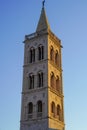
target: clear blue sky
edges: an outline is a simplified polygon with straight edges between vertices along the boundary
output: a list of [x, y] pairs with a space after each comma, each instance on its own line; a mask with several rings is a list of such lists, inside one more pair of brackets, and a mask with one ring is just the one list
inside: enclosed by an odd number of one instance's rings
[[[65, 98], [64, 102], [65, 106], [65, 118], [66, 130], [87, 130], [87, 0], [46, 0], [45, 9], [46, 7], [46, 12], [52, 30], [62, 41], [63, 48], [62, 51], [63, 76], [64, 94]], [[22, 42], [24, 40], [24, 36], [31, 33], [35, 32], [41, 11], [42, 5], [42, 0], [0, 0], [0, 61], [0, 116], [0, 130], [19, 130], [20, 120], [21, 101], [22, 79], [22, 73], [24, 46]]]

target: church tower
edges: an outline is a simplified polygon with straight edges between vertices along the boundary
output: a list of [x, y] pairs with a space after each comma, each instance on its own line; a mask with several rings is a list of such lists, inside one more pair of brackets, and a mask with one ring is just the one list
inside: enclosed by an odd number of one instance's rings
[[35, 33], [28, 35], [25, 36], [24, 45], [24, 57], [23, 76], [23, 81], [22, 94], [21, 113], [20, 130], [65, 130], [64, 117], [64, 109], [63, 98], [64, 98], [63, 94], [62, 75], [61, 55], [61, 50], [62, 46], [61, 44], [61, 40], [57, 37], [55, 35], [51, 30], [50, 26], [47, 19], [45, 11], [44, 2], [43, 3], [43, 4], [40, 17]]

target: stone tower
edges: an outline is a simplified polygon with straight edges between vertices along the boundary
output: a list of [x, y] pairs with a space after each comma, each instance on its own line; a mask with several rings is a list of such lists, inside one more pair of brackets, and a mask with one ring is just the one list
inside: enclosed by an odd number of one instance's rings
[[44, 4], [43, 5], [39, 21], [37, 27], [36, 32], [32, 34], [28, 35], [25, 36], [24, 45], [24, 59], [23, 74], [23, 78], [22, 97], [21, 113], [20, 130], [65, 130], [64, 117], [64, 107], [63, 100], [64, 96], [63, 95], [62, 76], [61, 54], [61, 49], [62, 47], [61, 42], [59, 38], [55, 36], [55, 34], [51, 31], [50, 26], [47, 19], [45, 11]]

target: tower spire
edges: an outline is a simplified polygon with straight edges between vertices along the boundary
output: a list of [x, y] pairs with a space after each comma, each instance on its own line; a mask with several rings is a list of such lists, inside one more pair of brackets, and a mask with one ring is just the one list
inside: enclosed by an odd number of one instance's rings
[[45, 29], [50, 29], [50, 24], [49, 26], [48, 20], [46, 15], [44, 6], [45, 4], [45, 0], [43, 0], [42, 3], [42, 8], [40, 17], [37, 27], [36, 32], [37, 30], [37, 32], [42, 30]]

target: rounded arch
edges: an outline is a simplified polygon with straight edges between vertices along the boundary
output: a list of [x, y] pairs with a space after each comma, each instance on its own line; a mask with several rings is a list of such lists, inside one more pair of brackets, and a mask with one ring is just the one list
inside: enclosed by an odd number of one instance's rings
[[37, 112], [42, 112], [42, 101], [40, 99], [37, 103]]
[[27, 74], [30, 76], [33, 76], [35, 74], [32, 72]]
[[29, 89], [33, 89], [34, 87], [34, 74], [32, 73], [29, 74], [28, 83]]
[[43, 70], [40, 70], [36, 73], [40, 74], [43, 73]]
[[32, 114], [33, 112], [33, 104], [34, 103], [30, 102], [28, 104], [28, 114]]
[[44, 59], [44, 46], [41, 44], [39, 44], [38, 49], [38, 60], [40, 60]]
[[32, 47], [30, 49], [30, 63], [35, 62], [35, 49], [36, 48]]
[[44, 44], [39, 44], [38, 47], [42, 47], [43, 45]]
[[54, 59], [54, 49], [52, 45], [50, 48], [50, 60], [53, 61]]
[[51, 112], [55, 114], [55, 104], [52, 100], [51, 107]]
[[60, 105], [58, 103], [57, 108], [57, 115], [60, 115]]
[[60, 80], [58, 74], [56, 77], [56, 90], [59, 91], [60, 91]]
[[38, 77], [38, 87], [43, 87], [43, 77], [44, 79], [43, 75], [43, 71], [40, 71], [37, 73]]
[[36, 49], [32, 46], [31, 45], [30, 50]]
[[58, 103], [57, 108], [57, 115], [59, 120], [61, 120], [61, 115], [62, 117], [61, 113], [62, 109], [61, 111], [61, 107]]
[[55, 73], [51, 72], [50, 83], [50, 85], [53, 89], [54, 87], [54, 74]]
[[58, 67], [59, 63], [59, 54], [58, 50], [56, 50], [55, 55], [55, 63]]

